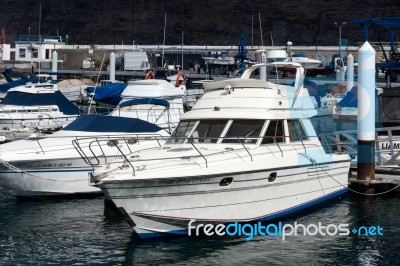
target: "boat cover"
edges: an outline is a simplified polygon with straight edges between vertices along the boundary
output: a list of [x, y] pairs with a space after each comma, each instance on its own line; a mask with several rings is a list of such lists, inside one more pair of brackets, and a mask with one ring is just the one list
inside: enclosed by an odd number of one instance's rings
[[78, 131], [93, 132], [110, 132], [133, 133], [145, 133], [143, 132], [153, 133], [162, 130], [159, 126], [140, 119], [135, 118], [121, 117], [112, 116], [90, 115], [82, 115], [65, 127], [64, 130]]
[[357, 86], [354, 86], [339, 103], [337, 103], [338, 106], [343, 107], [353, 107], [357, 108], [358, 106], [358, 100]]
[[5, 98], [1, 101], [1, 105], [31, 106], [42, 106], [57, 105], [60, 111], [61, 112], [66, 115], [75, 115], [79, 114], [83, 112], [75, 105], [68, 100], [60, 91], [56, 91], [53, 93], [29, 93], [14, 91], [6, 94]]
[[121, 94], [127, 86], [129, 84], [126, 82], [115, 82], [117, 83], [113, 83], [101, 86], [95, 87], [88, 87], [88, 92], [94, 92], [94, 96], [93, 98], [96, 102], [100, 102], [105, 104], [112, 105], [116, 106], [121, 100]]

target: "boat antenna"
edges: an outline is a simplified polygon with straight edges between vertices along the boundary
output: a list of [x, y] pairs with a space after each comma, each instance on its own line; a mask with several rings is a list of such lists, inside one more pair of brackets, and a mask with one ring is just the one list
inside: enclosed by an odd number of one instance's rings
[[[279, 82], [279, 78], [277, 65], [275, 64], [276, 79], [277, 79], [278, 86], [280, 85]], [[270, 30], [270, 35], [271, 39], [272, 49], [275, 50], [274, 45], [272, 32]], [[274, 57], [274, 61], [276, 62], [276, 57]]]
[[252, 14], [252, 29], [251, 33], [252, 39], [251, 44], [252, 42], [251, 47], [253, 48], [254, 47], [253, 36], [253, 26], [254, 22], [253, 24], [254, 16], [254, 14]]
[[[96, 90], [99, 80], [99, 79], [101, 72], [102, 67], [103, 69], [103, 65], [105, 58], [105, 54], [104, 52], [103, 57], [99, 70], [98, 75], [96, 77], [95, 87], [93, 93], [93, 97], [95, 96]], [[88, 114], [89, 114], [91, 109], [92, 103], [94, 101], [90, 101], [89, 107], [88, 110]]]
[[164, 54], [165, 44], [166, 28], [166, 13], [165, 11], [164, 27], [163, 36], [163, 40], [162, 55], [162, 68], [164, 65]]
[[182, 30], [182, 39], [181, 54], [181, 68], [183, 71], [183, 59], [184, 55], [183, 52], [184, 38], [184, 30]]
[[259, 23], [260, 27], [261, 41], [261, 45], [263, 49], [263, 40], [262, 31], [261, 18], [260, 11], [259, 14]]

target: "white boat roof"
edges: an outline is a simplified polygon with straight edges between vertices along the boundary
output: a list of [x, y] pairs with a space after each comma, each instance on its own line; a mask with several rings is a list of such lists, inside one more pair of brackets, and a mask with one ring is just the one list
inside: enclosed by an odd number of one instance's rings
[[122, 93], [120, 98], [160, 98], [181, 97], [185, 94], [185, 90], [180, 87], [176, 87], [171, 83], [164, 80], [152, 79], [147, 80], [128, 81], [128, 85]]
[[31, 94], [44, 93], [53, 93], [58, 90], [56, 84], [42, 83], [28, 83], [28, 84], [15, 87], [8, 90], [8, 92], [22, 92]]
[[[258, 64], [251, 67], [244, 72], [241, 78], [230, 79], [207, 83], [203, 84], [206, 92], [198, 101], [190, 111], [180, 117], [185, 120], [198, 119], [283, 119], [308, 118], [314, 116], [317, 112], [306, 89], [303, 89], [303, 85], [302, 81], [304, 70], [299, 63], [280, 63], [262, 64]], [[263, 66], [281, 66], [286, 65], [297, 68], [297, 75], [300, 75], [294, 87], [282, 84], [276, 84], [268, 81], [249, 78], [253, 71]]]

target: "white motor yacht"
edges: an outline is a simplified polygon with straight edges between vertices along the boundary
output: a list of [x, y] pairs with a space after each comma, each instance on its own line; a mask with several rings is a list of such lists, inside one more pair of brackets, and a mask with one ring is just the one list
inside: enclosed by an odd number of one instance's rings
[[0, 129], [36, 128], [49, 129], [59, 129], [76, 119], [80, 112], [79, 108], [67, 100], [63, 94], [57, 89], [55, 84], [40, 83], [38, 84], [29, 84], [13, 88], [8, 91], [7, 94], [0, 104]]
[[[125, 97], [113, 112], [109, 116], [89, 115], [83, 115], [63, 129], [48, 136], [33, 136], [26, 139], [0, 145], [0, 188], [18, 197], [50, 196], [101, 193], [100, 188], [89, 186], [88, 177], [88, 172], [111, 160], [123, 152], [133, 152], [160, 146], [179, 123], [179, 116], [184, 113], [181, 94], [167, 94], [169, 101], [162, 99], [164, 94], [160, 92], [154, 93], [149, 89], [147, 93], [141, 92], [141, 98], [127, 97], [135, 94], [126, 92]], [[158, 96], [161, 98], [144, 98], [147, 96]]]
[[297, 68], [296, 82], [293, 87], [250, 78], [252, 72], [260, 67], [274, 65], [285, 66], [285, 63], [254, 65], [245, 71], [241, 78], [212, 82], [204, 84], [206, 92], [198, 101], [190, 111], [181, 116], [179, 125], [169, 139], [162, 147], [125, 155], [91, 174], [91, 183], [95, 186], [101, 188], [107, 198], [111, 199], [137, 233], [143, 238], [171, 234], [188, 234], [188, 224], [245, 222], [263, 219], [275, 219], [338, 196], [347, 191], [350, 157], [346, 154], [336, 154], [325, 150], [317, 137], [310, 120], [317, 112], [302, 84], [304, 70], [299, 64], [289, 63]]

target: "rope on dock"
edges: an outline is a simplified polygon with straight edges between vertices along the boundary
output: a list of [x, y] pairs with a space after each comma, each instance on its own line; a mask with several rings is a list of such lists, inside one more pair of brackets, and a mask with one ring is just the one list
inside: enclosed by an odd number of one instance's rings
[[318, 168], [320, 168], [324, 171], [325, 171], [327, 175], [331, 177], [334, 181], [348, 190], [354, 193], [366, 196], [376, 196], [385, 194], [390, 192], [400, 187], [400, 184], [395, 187], [392, 188], [386, 191], [378, 193], [365, 193], [354, 190], [350, 188], [347, 188], [349, 187], [342, 184], [338, 181], [331, 175], [325, 170], [321, 167]]

